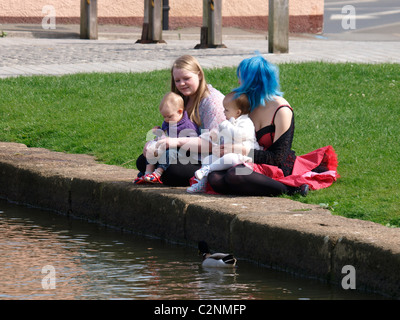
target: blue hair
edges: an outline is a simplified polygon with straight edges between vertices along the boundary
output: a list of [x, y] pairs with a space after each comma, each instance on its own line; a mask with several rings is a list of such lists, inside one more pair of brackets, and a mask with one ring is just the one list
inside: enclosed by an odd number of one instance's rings
[[282, 96], [283, 92], [280, 91], [279, 76], [279, 71], [277, 67], [268, 61], [259, 54], [259, 55], [243, 60], [239, 65], [237, 69], [237, 75], [241, 83], [240, 87], [232, 90], [236, 92], [235, 97], [239, 96], [242, 94], [246, 94], [250, 102], [251, 112], [260, 105], [265, 106], [266, 102], [274, 100], [274, 96]]

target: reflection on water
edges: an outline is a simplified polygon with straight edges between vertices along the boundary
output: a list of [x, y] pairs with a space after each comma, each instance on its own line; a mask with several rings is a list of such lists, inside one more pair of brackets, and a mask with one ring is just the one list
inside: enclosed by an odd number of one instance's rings
[[[0, 299], [238, 299], [379, 299], [379, 296], [361, 294], [326, 285], [314, 280], [304, 279], [297, 279], [283, 272], [273, 271], [239, 260], [237, 268], [230, 270], [205, 269], [201, 267], [196, 249], [167, 243], [160, 240], [120, 233], [100, 226], [72, 219], [49, 212], [12, 205], [0, 199]], [[55, 288], [49, 288], [51, 274], [41, 269], [48, 265], [53, 266], [55, 271]]]

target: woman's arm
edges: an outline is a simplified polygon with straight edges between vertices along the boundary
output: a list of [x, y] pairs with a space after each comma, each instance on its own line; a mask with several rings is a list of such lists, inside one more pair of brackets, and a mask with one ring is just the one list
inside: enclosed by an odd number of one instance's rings
[[274, 122], [275, 126], [275, 131], [274, 142], [278, 140], [290, 127], [292, 122], [293, 113], [291, 109], [287, 107], [281, 107], [277, 112], [275, 116]]
[[162, 148], [162, 150], [166, 150], [170, 148], [181, 148], [185, 150], [189, 150], [193, 152], [204, 153], [210, 153], [212, 149], [212, 146], [210, 141], [203, 139], [199, 137], [188, 137], [172, 138], [168, 137], [158, 141], [156, 147], [158, 148]]

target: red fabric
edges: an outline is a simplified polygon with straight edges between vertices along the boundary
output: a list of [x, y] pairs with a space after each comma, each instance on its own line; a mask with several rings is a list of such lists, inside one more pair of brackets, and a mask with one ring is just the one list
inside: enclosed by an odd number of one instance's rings
[[[313, 151], [305, 155], [297, 156], [294, 165], [293, 170], [291, 175], [285, 177], [281, 169], [276, 166], [261, 164], [245, 163], [256, 172], [265, 175], [289, 186], [298, 187], [304, 184], [308, 184], [312, 190], [316, 190], [328, 187], [341, 176], [337, 172], [338, 160], [335, 151], [332, 146], [327, 146]], [[328, 168], [328, 171], [320, 173], [312, 172], [312, 170], [316, 168], [321, 164]], [[206, 194], [217, 194], [208, 183], [207, 184]], [[193, 176], [190, 180], [190, 185], [191, 185], [197, 182]]]
[[[251, 168], [256, 172], [270, 177], [289, 186], [298, 187], [304, 184], [308, 184], [312, 190], [322, 189], [328, 187], [341, 176], [336, 172], [338, 164], [337, 156], [332, 146], [327, 146], [313, 151], [305, 155], [297, 156], [294, 165], [293, 170], [291, 175], [284, 177], [282, 170], [275, 166], [263, 164], [250, 164]], [[320, 173], [310, 172], [321, 164], [325, 165], [328, 169], [328, 171]]]
[[260, 138], [258, 142], [260, 146], [261, 146], [266, 150], [272, 146], [275, 134], [275, 132], [270, 132], [265, 134]]

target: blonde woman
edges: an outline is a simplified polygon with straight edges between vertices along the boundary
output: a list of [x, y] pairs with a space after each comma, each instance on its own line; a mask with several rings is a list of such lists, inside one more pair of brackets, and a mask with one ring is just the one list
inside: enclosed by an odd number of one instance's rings
[[[224, 113], [223, 101], [224, 95], [219, 91], [206, 82], [204, 72], [196, 58], [189, 55], [184, 55], [177, 59], [174, 63], [171, 69], [171, 91], [177, 93], [183, 97], [185, 104], [185, 109], [190, 119], [199, 127], [202, 132], [207, 132], [213, 129], [218, 129], [219, 124], [226, 119]], [[200, 137], [180, 137], [174, 138], [168, 137], [158, 141], [157, 148], [174, 149], [179, 149], [181, 155], [191, 153], [186, 157], [178, 157], [178, 163], [170, 165], [164, 173], [162, 177], [162, 182], [167, 185], [172, 186], [188, 186], [190, 178], [194, 177], [194, 172], [201, 167], [200, 161], [188, 161], [188, 158], [192, 159], [197, 153], [200, 160], [202, 154], [205, 156], [211, 152], [211, 144], [208, 139], [203, 139], [200, 134]], [[136, 165], [142, 175], [145, 171], [145, 158], [142, 154], [137, 160]], [[142, 153], [146, 156], [146, 145]]]

